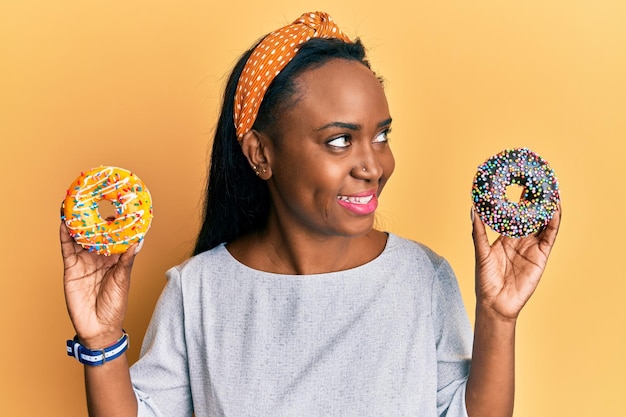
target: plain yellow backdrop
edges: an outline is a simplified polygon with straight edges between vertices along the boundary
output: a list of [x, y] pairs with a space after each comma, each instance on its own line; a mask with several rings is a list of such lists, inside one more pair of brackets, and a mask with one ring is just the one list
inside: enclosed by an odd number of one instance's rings
[[518, 331], [517, 417], [558, 416], [594, 417], [623, 415], [626, 364], [624, 248], [626, 201], [623, 185], [626, 144], [626, 4], [623, 0], [433, 1], [385, 0], [224, 2], [141, 0], [5, 0], [0, 3], [0, 267], [0, 416], [85, 416], [81, 365], [65, 356], [65, 340], [74, 333], [66, 313], [62, 287], [62, 266], [58, 244], [59, 208], [67, 186], [83, 170], [102, 164], [118, 165], [132, 170], [145, 180], [154, 198], [155, 221], [135, 266], [126, 328], [133, 338], [129, 356], [134, 362], [154, 305], [164, 283], [164, 271], [188, 257], [197, 230], [211, 133], [218, 113], [222, 86], [236, 58], [261, 35], [314, 9], [328, 11], [350, 37], [361, 37], [368, 47], [374, 70], [384, 77], [393, 118], [392, 142], [398, 168], [383, 196], [379, 212], [380, 227], [426, 243], [447, 258], [456, 270], [468, 311], [473, 313], [473, 252], [469, 221], [471, 181], [477, 166], [489, 156], [507, 147], [528, 146], [548, 160], [559, 178], [564, 208], [561, 232], [542, 283], [520, 317]]

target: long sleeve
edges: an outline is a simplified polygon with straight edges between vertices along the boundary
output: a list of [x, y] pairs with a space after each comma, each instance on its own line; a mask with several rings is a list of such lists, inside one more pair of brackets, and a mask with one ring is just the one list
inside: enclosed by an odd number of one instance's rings
[[453, 272], [448, 263], [444, 259], [437, 269], [432, 292], [432, 310], [437, 352], [437, 411], [439, 416], [454, 417], [467, 417], [465, 402], [465, 389], [470, 366], [472, 342], [472, 331], [457, 282]]
[[160, 297], [144, 339], [140, 359], [131, 368], [131, 377], [139, 405], [138, 417], [187, 417], [192, 415], [193, 411], [190, 389], [186, 343], [184, 331], [184, 318], [183, 299], [180, 276], [178, 270], [174, 268], [167, 272], [168, 282]]

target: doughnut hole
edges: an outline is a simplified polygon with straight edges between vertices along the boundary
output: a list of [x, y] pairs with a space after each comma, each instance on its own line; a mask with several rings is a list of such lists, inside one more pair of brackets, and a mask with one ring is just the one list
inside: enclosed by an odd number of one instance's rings
[[116, 210], [115, 206], [113, 202], [109, 200], [100, 200], [98, 203], [98, 212], [100, 217], [105, 220], [110, 221], [114, 220], [117, 216]]
[[525, 187], [518, 184], [511, 184], [506, 187], [506, 189], [505, 194], [507, 199], [512, 202], [517, 203], [519, 203], [525, 190]]

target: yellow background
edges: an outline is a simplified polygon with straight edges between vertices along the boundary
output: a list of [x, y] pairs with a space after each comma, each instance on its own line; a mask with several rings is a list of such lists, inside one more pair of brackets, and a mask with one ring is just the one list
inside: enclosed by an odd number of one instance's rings
[[131, 169], [147, 182], [154, 198], [155, 220], [135, 267], [126, 328], [131, 335], [130, 359], [136, 360], [141, 340], [162, 285], [166, 269], [186, 259], [198, 226], [208, 151], [224, 80], [237, 57], [261, 35], [315, 8], [329, 12], [350, 37], [360, 36], [368, 46], [374, 69], [384, 77], [394, 122], [392, 141], [398, 168], [383, 197], [379, 213], [381, 227], [428, 244], [450, 260], [457, 273], [469, 313], [473, 312], [473, 255], [469, 218], [471, 181], [477, 166], [492, 154], [511, 146], [528, 146], [548, 160], [556, 172], [562, 189], [563, 221], [560, 235], [542, 283], [520, 317], [518, 332], [518, 380], [516, 417], [559, 416], [591, 417], [624, 415], [623, 400], [626, 370], [624, 245], [626, 201], [623, 185], [626, 144], [626, 3], [622, 0], [463, 1], [351, 0], [336, 1], [270, 0], [261, 2], [128, 0], [3, 0], [0, 4], [0, 268], [0, 416], [85, 416], [81, 365], [65, 356], [64, 343], [74, 333], [66, 313], [62, 288], [62, 266], [58, 245], [59, 207], [68, 185], [81, 171], [103, 163]]

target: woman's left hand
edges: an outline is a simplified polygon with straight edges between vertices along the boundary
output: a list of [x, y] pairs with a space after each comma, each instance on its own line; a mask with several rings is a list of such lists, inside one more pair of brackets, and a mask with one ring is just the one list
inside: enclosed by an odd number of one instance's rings
[[473, 236], [476, 260], [476, 285], [477, 307], [485, 309], [505, 319], [516, 319], [523, 307], [536, 289], [547, 263], [548, 258], [557, 236], [561, 217], [561, 210], [560, 205], [553, 217], [543, 230], [538, 233], [521, 238], [512, 238], [500, 236], [490, 245], [484, 226], [478, 215], [473, 215]]

